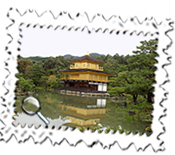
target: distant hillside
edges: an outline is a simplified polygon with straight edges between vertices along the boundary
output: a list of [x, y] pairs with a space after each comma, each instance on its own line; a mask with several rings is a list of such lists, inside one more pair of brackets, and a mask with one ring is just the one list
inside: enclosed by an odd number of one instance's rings
[[74, 56], [70, 54], [67, 54], [63, 56], [65, 60], [66, 59], [69, 59], [73, 57], [74, 58], [78, 57], [79, 56]]
[[[50, 57], [44, 57], [36, 56], [34, 57], [28, 57], [26, 58], [32, 60], [37, 61], [41, 61], [46, 59]], [[80, 56], [76, 56], [69, 54], [67, 54], [63, 56], [65, 60], [66, 59], [67, 59], [79, 57]], [[89, 54], [93, 57], [96, 56], [103, 56], [101, 55], [106, 56], [104, 54], [92, 53]], [[22, 58], [21, 56], [20, 58]]]
[[[68, 59], [72, 58], [75, 58], [80, 56], [76, 56], [69, 54], [67, 54], [63, 56], [65, 57], [63, 58], [67, 59], [70, 58]], [[106, 56], [104, 54], [92, 53], [89, 54], [93, 57], [96, 56], [103, 56], [101, 55]]]
[[34, 57], [28, 57], [26, 58], [32, 60], [37, 61], [41, 61], [47, 59], [49, 57], [44, 57], [36, 56]]
[[93, 57], [96, 56], [106, 56], [104, 54], [92, 53], [89, 54]]

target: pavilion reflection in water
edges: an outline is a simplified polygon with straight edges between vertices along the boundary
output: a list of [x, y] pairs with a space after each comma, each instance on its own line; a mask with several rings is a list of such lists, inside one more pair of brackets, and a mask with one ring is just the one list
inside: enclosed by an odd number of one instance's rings
[[58, 113], [66, 115], [66, 119], [68, 119], [72, 122], [64, 124], [63, 124], [71, 127], [75, 127], [79, 126], [80, 127], [84, 127], [97, 126], [98, 123], [100, 123], [100, 118], [108, 117], [106, 114], [107, 111], [106, 106], [106, 99], [104, 98], [88, 97], [70, 96], [63, 96], [62, 100], [63, 100], [62, 104], [58, 104], [59, 109]]

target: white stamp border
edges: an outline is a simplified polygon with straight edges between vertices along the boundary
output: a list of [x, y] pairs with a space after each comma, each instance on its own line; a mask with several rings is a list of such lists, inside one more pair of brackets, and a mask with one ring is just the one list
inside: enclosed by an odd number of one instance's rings
[[[62, 12], [62, 15], [55, 16], [51, 11], [44, 11], [39, 16], [36, 10], [28, 10], [22, 13], [16, 9], [11, 8], [6, 16], [11, 20], [11, 24], [7, 25], [7, 36], [9, 40], [8, 45], [5, 45], [6, 49], [6, 52], [11, 52], [8, 59], [5, 61], [7, 65], [5, 68], [10, 73], [7, 76], [3, 85], [6, 89], [3, 96], [4, 102], [0, 106], [0, 121], [4, 123], [4, 127], [0, 128], [1, 138], [2, 139], [7, 142], [11, 139], [14, 135], [18, 142], [24, 142], [32, 137], [35, 143], [39, 143], [42, 144], [46, 139], [50, 139], [50, 140], [53, 145], [60, 144], [65, 140], [71, 145], [76, 146], [79, 142], [83, 141], [88, 146], [92, 146], [97, 143], [101, 144], [103, 148], [110, 148], [113, 144], [117, 143], [119, 147], [123, 150], [128, 149], [131, 145], [135, 145], [137, 151], [141, 150], [145, 150], [149, 146], [151, 146], [154, 152], [165, 150], [164, 141], [160, 138], [161, 134], [165, 133], [165, 127], [160, 120], [166, 113], [166, 108], [162, 104], [162, 100], [164, 105], [164, 103], [167, 98], [166, 94], [169, 93], [163, 87], [163, 83], [169, 80], [167, 72], [163, 68], [168, 62], [169, 55], [166, 51], [172, 43], [170, 39], [166, 34], [171, 28], [171, 23], [172, 21], [168, 19], [162, 20], [162, 22], [158, 24], [154, 18], [148, 19], [143, 20], [145, 21], [140, 22], [137, 17], [131, 18], [135, 20], [131, 21], [129, 17], [128, 20], [124, 21], [118, 16], [111, 16], [111, 18], [107, 19], [102, 15], [96, 14], [90, 20], [87, 13], [83, 13], [78, 16], [72, 18], [70, 14], [66, 12]], [[41, 127], [37, 129], [33, 126], [29, 128], [27, 125], [22, 128], [19, 124], [16, 128], [12, 125], [14, 112], [14, 93], [16, 80], [15, 75], [18, 71], [17, 70], [17, 56], [21, 53], [17, 50], [19, 46], [20, 35], [19, 26], [21, 23], [34, 25], [36, 24], [46, 26], [53, 26], [54, 29], [58, 26], [77, 29], [76, 28], [84, 29], [85, 27], [88, 31], [101, 29], [104, 31], [107, 29], [112, 33], [118, 31], [129, 33], [134, 32], [138, 34], [140, 33], [147, 34], [151, 33], [153, 34], [158, 32], [159, 36], [158, 51], [159, 57], [157, 58], [158, 62], [156, 65], [158, 69], [156, 73], [155, 96], [155, 101], [153, 113], [153, 122], [152, 126], [153, 134], [147, 138], [146, 134], [142, 135], [142, 136], [130, 134], [130, 135], [121, 134], [117, 131], [114, 135], [110, 132], [107, 134], [103, 132], [102, 133], [87, 131], [83, 133], [76, 129], [72, 131], [68, 128], [66, 132], [62, 129], [58, 130], [46, 129]], [[151, 24], [155, 24], [157, 28], [156, 28]]]

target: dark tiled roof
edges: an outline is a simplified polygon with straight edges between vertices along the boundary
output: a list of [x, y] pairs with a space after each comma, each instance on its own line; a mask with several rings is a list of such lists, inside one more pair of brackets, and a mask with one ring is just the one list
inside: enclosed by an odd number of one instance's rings
[[89, 69], [68, 69], [66, 70], [57, 70], [60, 72], [77, 72], [90, 71], [94, 72], [108, 74], [115, 75], [117, 74], [111, 73], [110, 73], [102, 71]]
[[89, 55], [86, 55], [84, 56], [71, 59], [68, 59], [68, 61], [73, 61], [71, 62], [75, 61], [88, 60], [100, 63], [105, 64], [103, 63], [107, 63], [105, 62], [94, 58]]

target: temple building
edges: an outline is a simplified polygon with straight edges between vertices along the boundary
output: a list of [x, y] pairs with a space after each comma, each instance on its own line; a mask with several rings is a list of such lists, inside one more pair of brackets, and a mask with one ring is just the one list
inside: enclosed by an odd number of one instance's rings
[[111, 76], [115, 76], [115, 74], [106, 72], [103, 71], [103, 67], [98, 66], [106, 63], [106, 62], [96, 59], [92, 57], [88, 54], [87, 54], [84, 56], [71, 59], [70, 59], [67, 61], [74, 63], [74, 65], [72, 65], [71, 64], [70, 69], [57, 71], [64, 74], [64, 76], [61, 80], [61, 82], [64, 83], [64, 88], [63, 86], [60, 90], [61, 93], [72, 94], [82, 95], [83, 94], [89, 94], [93, 95], [95, 94], [102, 95], [107, 94], [107, 89], [108, 77]]

